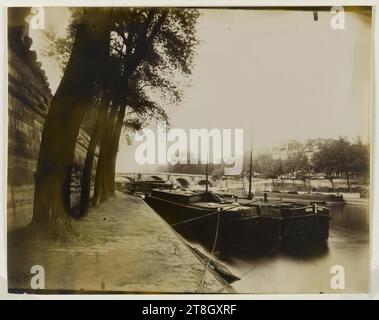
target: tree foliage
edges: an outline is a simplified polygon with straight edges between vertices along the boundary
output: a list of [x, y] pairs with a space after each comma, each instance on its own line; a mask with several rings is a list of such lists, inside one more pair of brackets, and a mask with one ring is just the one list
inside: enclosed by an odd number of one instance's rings
[[364, 145], [359, 141], [353, 144], [346, 139], [341, 137], [337, 140], [332, 140], [322, 145], [319, 151], [315, 153], [312, 159], [312, 163], [316, 172], [324, 173], [327, 178], [333, 183], [333, 178], [342, 174], [347, 180], [348, 187], [350, 190], [350, 184], [349, 179], [351, 175], [362, 176], [367, 176], [369, 168], [369, 151], [368, 146]]
[[[196, 40], [194, 26], [199, 13], [194, 9], [125, 8], [84, 8], [76, 9], [67, 40], [54, 39], [55, 47], [47, 54], [60, 56], [58, 60], [64, 71], [62, 79], [52, 100], [44, 127], [38, 161], [32, 225], [40, 231], [56, 237], [70, 232], [70, 208], [69, 186], [74, 158], [74, 151], [80, 128], [91, 106], [97, 103], [99, 110], [91, 136], [91, 139], [85, 162], [85, 178], [81, 183], [86, 186], [86, 201], [88, 201], [89, 181], [96, 145], [100, 146], [95, 185], [102, 194], [101, 200], [105, 200], [114, 190], [114, 179], [116, 156], [123, 124], [129, 125], [132, 130], [141, 128], [147, 120], [154, 118], [167, 121], [167, 115], [163, 107], [166, 103], [178, 103], [182, 96], [182, 82], [177, 80], [176, 75], [190, 75]], [[125, 115], [135, 114], [135, 116], [125, 120]], [[59, 136], [58, 142], [53, 139]]]

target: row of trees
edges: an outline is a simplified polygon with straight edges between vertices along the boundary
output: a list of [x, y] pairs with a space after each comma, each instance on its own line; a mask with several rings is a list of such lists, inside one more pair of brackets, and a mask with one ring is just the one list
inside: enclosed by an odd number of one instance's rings
[[195, 46], [197, 42], [195, 35], [195, 25], [198, 15], [197, 10], [189, 9], [182, 10], [149, 8], [88, 8], [86, 9], [75, 9], [69, 35], [65, 39], [53, 39], [48, 53], [60, 60], [64, 70], [62, 79], [52, 100], [44, 126], [38, 159], [35, 183], [35, 194], [31, 230], [40, 235], [58, 238], [71, 234], [70, 183], [75, 147], [80, 129], [91, 114], [93, 118], [88, 149], [85, 160], [81, 182], [81, 191], [80, 214], [84, 216], [88, 212], [91, 180], [96, 149], [99, 149], [99, 154], [96, 170], [94, 204], [96, 205], [114, 195], [115, 189], [115, 163], [122, 129], [125, 125], [132, 130], [138, 130], [152, 119], [167, 121], [167, 116], [161, 104], [176, 103], [181, 99], [182, 84], [176, 75], [190, 75]]
[[[369, 150], [368, 146], [361, 143], [362, 142], [352, 143], [343, 137], [335, 140], [331, 140], [321, 145], [318, 151], [316, 151], [310, 159], [303, 153], [298, 153], [294, 156], [285, 160], [279, 159], [274, 159], [270, 153], [261, 154], [256, 157], [253, 162], [254, 171], [258, 172], [268, 179], [272, 179], [273, 184], [275, 185], [275, 179], [280, 179], [289, 178], [302, 180], [305, 184], [308, 179], [318, 174], [324, 175], [331, 183], [334, 189], [334, 184], [333, 180], [338, 177], [345, 177], [349, 191], [351, 187], [350, 181], [351, 177], [368, 176], [369, 170]], [[245, 160], [245, 172], [249, 172]]]
[[[346, 179], [349, 191], [351, 187], [350, 181], [351, 177], [367, 177], [369, 173], [369, 147], [361, 142], [353, 143], [342, 137], [338, 139], [332, 139], [319, 145], [319, 149], [309, 158], [304, 152], [299, 152], [284, 160], [279, 158], [274, 158], [272, 154], [268, 152], [259, 154], [254, 157], [252, 165], [254, 173], [262, 176], [267, 179], [271, 179], [275, 187], [275, 179], [285, 179], [302, 180], [306, 187], [306, 182], [317, 175], [322, 176], [330, 180], [333, 189], [334, 187], [334, 179], [342, 177]], [[193, 174], [205, 174], [205, 165], [195, 164], [176, 164], [158, 168], [159, 171]], [[220, 179], [224, 174], [224, 169], [225, 165], [221, 164], [217, 165], [210, 163], [208, 167], [208, 171], [213, 180]], [[242, 175], [249, 177], [250, 152], [246, 152], [244, 156], [244, 166]]]

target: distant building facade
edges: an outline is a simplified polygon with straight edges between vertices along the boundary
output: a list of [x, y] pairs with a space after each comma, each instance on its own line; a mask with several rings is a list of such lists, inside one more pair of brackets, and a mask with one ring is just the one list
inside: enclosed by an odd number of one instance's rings
[[285, 160], [293, 158], [299, 154], [305, 154], [309, 160], [312, 159], [313, 155], [320, 150], [321, 146], [326, 143], [330, 141], [330, 139], [316, 138], [318, 139], [310, 139], [306, 140], [302, 143], [296, 140], [289, 140], [277, 146], [273, 147], [271, 151], [274, 159], [278, 159]]

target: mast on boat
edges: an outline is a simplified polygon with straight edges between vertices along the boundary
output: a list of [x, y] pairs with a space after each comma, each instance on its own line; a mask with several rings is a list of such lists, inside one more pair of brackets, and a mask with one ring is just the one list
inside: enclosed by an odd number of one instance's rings
[[252, 125], [251, 142], [250, 158], [249, 169], [249, 179], [248, 196], [248, 200], [251, 200], [252, 198], [252, 191], [251, 193], [252, 185], [252, 168], [253, 150], [253, 123]]
[[205, 168], [206, 182], [206, 184], [205, 191], [208, 192], [208, 184], [209, 179], [208, 175], [209, 176], [208, 172], [209, 158], [209, 145], [208, 143], [207, 152], [207, 160]]
[[208, 161], [207, 161], [205, 169], [206, 169], [206, 192], [208, 192]]
[[251, 149], [250, 158], [249, 175], [249, 180], [248, 195], [248, 199], [251, 200], [252, 198], [252, 191], [251, 193], [252, 185], [252, 151]]

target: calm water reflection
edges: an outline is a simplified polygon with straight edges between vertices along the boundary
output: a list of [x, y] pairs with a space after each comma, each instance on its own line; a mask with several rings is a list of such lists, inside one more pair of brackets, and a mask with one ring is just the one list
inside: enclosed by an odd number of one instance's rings
[[[218, 252], [219, 258], [230, 270], [242, 279], [233, 284], [234, 288], [240, 293], [319, 293], [366, 292], [368, 288], [369, 250], [369, 212], [368, 205], [357, 204], [329, 205], [331, 211], [330, 236], [326, 245], [319, 246], [303, 245], [302, 244], [283, 247], [278, 245], [271, 247], [260, 253], [254, 252], [237, 253], [234, 251]], [[345, 268], [345, 291], [338, 291], [331, 289], [330, 282], [332, 275], [330, 271], [333, 265], [340, 265]], [[192, 236], [191, 242], [197, 242]]]
[[356, 204], [347, 204], [343, 205], [330, 205], [331, 213], [332, 216], [331, 225], [335, 227], [341, 227], [355, 230], [359, 230], [368, 232], [369, 230], [370, 218], [368, 205]]

